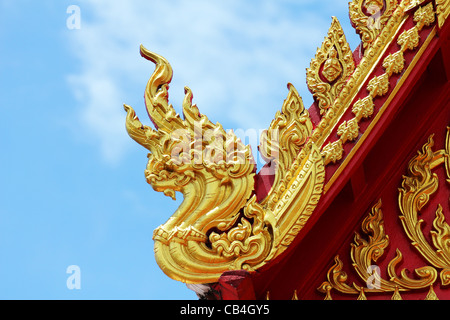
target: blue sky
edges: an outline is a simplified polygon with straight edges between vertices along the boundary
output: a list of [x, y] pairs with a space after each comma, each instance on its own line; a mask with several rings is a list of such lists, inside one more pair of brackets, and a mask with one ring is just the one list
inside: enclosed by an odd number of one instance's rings
[[[143, 93], [154, 66], [139, 56], [139, 44], [166, 57], [175, 71], [170, 91], [170, 101], [180, 113], [185, 84], [193, 90], [195, 104], [214, 122], [220, 121], [225, 129], [260, 130], [267, 128], [288, 93], [286, 85], [291, 82], [303, 98], [306, 108], [313, 102], [305, 82], [305, 71], [327, 32], [333, 15], [340, 20], [352, 49], [356, 49], [358, 38], [348, 19], [348, 1], [266, 0], [112, 1], [0, 0], [0, 147], [0, 299], [196, 299], [196, 295], [184, 285], [165, 276], [154, 261], [152, 231], [167, 220], [180, 203], [153, 191], [144, 178], [147, 152], [130, 138], [125, 132], [123, 102], [133, 106], [143, 123], [149, 124], [144, 107]], [[81, 270], [81, 289], [68, 289], [66, 268], [76, 264]], [[77, 4], [81, 13], [79, 29], [69, 29], [67, 7]]]

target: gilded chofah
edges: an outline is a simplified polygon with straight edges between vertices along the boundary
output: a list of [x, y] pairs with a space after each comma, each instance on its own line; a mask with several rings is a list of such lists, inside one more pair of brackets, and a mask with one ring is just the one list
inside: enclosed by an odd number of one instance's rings
[[353, 25], [361, 36], [364, 48], [368, 47], [377, 37], [383, 27], [391, 17], [397, 5], [397, 0], [354, 0], [349, 3], [350, 20], [351, 19]]
[[[156, 129], [142, 125], [131, 106], [125, 105], [127, 131], [133, 139], [150, 151], [145, 177], [153, 189], [173, 198], [178, 191], [185, 197], [181, 205], [167, 222], [154, 231], [156, 260], [163, 271], [172, 278], [187, 283], [215, 283], [223, 272], [237, 269], [256, 270], [274, 259], [286, 250], [307, 222], [325, 189], [325, 166], [343, 159], [343, 144], [359, 138], [359, 122], [372, 117], [375, 97], [385, 94], [391, 89], [387, 81], [393, 73], [401, 73], [404, 67], [403, 51], [416, 48], [416, 31], [432, 22], [429, 9], [417, 14], [416, 29], [399, 37], [400, 51], [389, 56], [383, 61], [385, 75], [371, 79], [367, 88], [368, 96], [352, 103], [376, 65], [380, 62], [385, 50], [402, 26], [412, 5], [409, 0], [368, 1], [354, 0], [350, 4], [351, 19], [362, 38], [364, 56], [357, 67], [339, 22], [334, 17], [328, 36], [312, 61], [307, 76], [308, 86], [319, 103], [321, 114], [321, 121], [314, 127], [300, 97], [292, 84], [288, 84], [289, 92], [281, 110], [277, 113], [268, 130], [262, 134], [259, 149], [264, 159], [275, 166], [275, 180], [266, 197], [258, 203], [253, 195], [256, 167], [249, 147], [245, 145], [230, 131], [225, 131], [219, 123], [213, 124], [192, 102], [193, 96], [190, 88], [185, 88], [185, 97], [182, 104], [183, 118], [179, 115], [168, 101], [169, 84], [172, 78], [172, 68], [166, 59], [141, 47], [141, 55], [157, 65], [148, 83], [145, 92], [146, 109]], [[437, 13], [439, 21], [445, 20], [449, 14], [444, 0], [439, 0]], [[356, 117], [347, 121], [341, 121], [342, 115], [350, 107]], [[325, 144], [334, 128], [338, 128], [339, 139]], [[376, 5], [384, 7], [378, 13], [368, 14]]]
[[[184, 200], [178, 209], [168, 221], [154, 231], [156, 261], [164, 272], [174, 279], [189, 283], [206, 283], [216, 281], [224, 271], [238, 269], [255, 270], [284, 251], [310, 216], [321, 194], [324, 177], [323, 160], [317, 147], [311, 141], [303, 150], [301, 162], [296, 167], [293, 163], [311, 132], [312, 125], [301, 99], [293, 86], [289, 85], [289, 93], [281, 112], [278, 112], [269, 130], [264, 133], [260, 148], [267, 159], [274, 161], [277, 167], [276, 186], [285, 185], [284, 192], [277, 187], [276, 201], [270, 207], [259, 204], [253, 195], [255, 166], [251, 152], [231, 131], [226, 132], [220, 124], [214, 124], [192, 104], [192, 94], [189, 88], [185, 88], [185, 98], [183, 102], [183, 120], [168, 103], [168, 86], [172, 77], [172, 68], [164, 58], [141, 47], [141, 54], [156, 64], [156, 68], [148, 83], [145, 93], [146, 109], [157, 129], [142, 125], [131, 106], [124, 105], [127, 112], [126, 128], [132, 138], [150, 151], [146, 174], [147, 181], [154, 189], [174, 198], [177, 191], [183, 194]], [[288, 188], [283, 174], [295, 167]]]
[[447, 177], [447, 183], [450, 183], [450, 126], [447, 130], [446, 145], [444, 150], [432, 151], [434, 143], [432, 136], [422, 149], [408, 164], [408, 174], [403, 178], [402, 186], [399, 190], [399, 206], [401, 213], [399, 217], [406, 235], [415, 249], [430, 265], [416, 269], [415, 273], [419, 279], [413, 279], [407, 276], [407, 270], [403, 269], [398, 277], [396, 271], [397, 267], [402, 261], [402, 254], [398, 248], [396, 257], [388, 263], [387, 272], [390, 279], [382, 279], [380, 271], [373, 273], [377, 261], [382, 258], [390, 242], [389, 237], [385, 232], [382, 210], [381, 209], [382, 203], [380, 199], [362, 223], [362, 230], [368, 237], [368, 241], [356, 233], [354, 243], [351, 247], [350, 254], [354, 269], [365, 284], [347, 284], [348, 275], [343, 271], [343, 264], [338, 255], [335, 259], [335, 263], [328, 272], [326, 281], [317, 289], [326, 294], [326, 299], [332, 299], [331, 291], [335, 290], [342, 293], [357, 295], [361, 298], [367, 298], [366, 294], [393, 293], [392, 299], [401, 299], [401, 292], [405, 292], [429, 288], [429, 294], [424, 298], [429, 299], [438, 299], [432, 287], [437, 281], [439, 275], [442, 287], [450, 284], [450, 228], [443, 213], [443, 209], [440, 203], [437, 207], [430, 238], [432, 243], [429, 242], [423, 232], [422, 221], [419, 217], [421, 211], [429, 201], [430, 197], [438, 190], [439, 180], [432, 170], [439, 166], [445, 165]]

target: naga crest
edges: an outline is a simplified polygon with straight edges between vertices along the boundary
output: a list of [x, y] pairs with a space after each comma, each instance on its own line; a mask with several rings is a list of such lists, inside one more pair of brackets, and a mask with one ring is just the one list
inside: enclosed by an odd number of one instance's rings
[[183, 118], [178, 114], [168, 100], [169, 84], [172, 78], [172, 69], [167, 60], [141, 46], [141, 55], [157, 65], [145, 89], [145, 100], [147, 111], [154, 125], [154, 129], [142, 124], [131, 107], [123, 105], [127, 112], [126, 127], [131, 138], [150, 151], [145, 176], [153, 189], [175, 199], [176, 192], [180, 192], [185, 199], [167, 222], [154, 230], [155, 252], [157, 263], [169, 277], [187, 283], [215, 283], [224, 271], [244, 269], [254, 271], [271, 261], [285, 251], [311, 215], [322, 193], [325, 173], [323, 158], [319, 149], [310, 138], [313, 128], [308, 112], [294, 87], [288, 84], [289, 92], [281, 111], [277, 112], [268, 130], [263, 132], [259, 149], [264, 159], [275, 166], [275, 175], [272, 187], [264, 199], [258, 202], [255, 192], [256, 165], [250, 147], [242, 143], [232, 131], [225, 131], [219, 123], [213, 124], [192, 102], [193, 95], [189, 88], [185, 87], [185, 96], [182, 106]]

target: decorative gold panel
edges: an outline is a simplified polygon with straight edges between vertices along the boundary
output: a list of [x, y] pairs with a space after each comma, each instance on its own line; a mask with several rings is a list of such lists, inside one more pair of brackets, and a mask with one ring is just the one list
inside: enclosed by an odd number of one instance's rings
[[333, 104], [335, 99], [343, 87], [348, 78], [353, 72], [355, 68], [352, 52], [343, 32], [342, 28], [337, 18], [333, 16], [333, 20], [327, 36], [311, 62], [310, 68], [307, 69], [307, 83], [309, 89], [318, 102], [321, 114], [325, 113], [328, 108]]
[[449, 161], [450, 155], [450, 126], [447, 130], [446, 145], [444, 149], [433, 152], [432, 148], [434, 144], [432, 135], [422, 149], [408, 164], [408, 173], [403, 179], [402, 186], [399, 190], [399, 206], [401, 213], [400, 220], [404, 230], [412, 245], [418, 252], [432, 266], [425, 266], [415, 270], [418, 279], [409, 278], [406, 268], [397, 275], [396, 270], [402, 260], [402, 254], [398, 248], [396, 252], [396, 257], [389, 262], [387, 268], [388, 279], [383, 279], [380, 272], [373, 272], [378, 260], [384, 256], [386, 250], [390, 244], [389, 236], [385, 232], [381, 200], [374, 206], [369, 214], [362, 223], [362, 230], [369, 240], [366, 240], [357, 233], [351, 247], [350, 254], [353, 268], [365, 285], [347, 284], [348, 275], [343, 271], [343, 264], [338, 255], [335, 259], [335, 263], [328, 272], [327, 280], [317, 289], [326, 295], [325, 299], [332, 299], [331, 291], [335, 290], [344, 294], [357, 295], [359, 299], [367, 299], [366, 293], [372, 294], [389, 292], [393, 294], [391, 299], [400, 300], [401, 296], [400, 292], [412, 291], [426, 288], [430, 288], [426, 300], [436, 300], [437, 296], [433, 289], [439, 274], [441, 285], [446, 287], [450, 282], [450, 227], [447, 223], [444, 216], [442, 206], [438, 205], [431, 233], [431, 244], [424, 234], [422, 225], [423, 221], [419, 219], [420, 211], [428, 202], [431, 195], [438, 190], [438, 176], [431, 171], [436, 167], [445, 164], [447, 173], [448, 183], [450, 183]]
[[283, 105], [281, 110], [276, 113], [275, 118], [271, 123], [268, 130], [264, 130], [261, 135], [260, 144], [258, 148], [263, 158], [267, 163], [271, 162], [276, 169], [274, 184], [275, 188], [272, 188], [267, 197], [261, 203], [266, 204], [272, 211], [281, 195], [286, 189], [289, 182], [292, 178], [292, 174], [291, 170], [299, 152], [304, 147], [307, 140], [311, 134], [313, 126], [308, 113], [303, 104], [302, 100], [294, 86], [292, 84], [288, 84], [289, 93]]

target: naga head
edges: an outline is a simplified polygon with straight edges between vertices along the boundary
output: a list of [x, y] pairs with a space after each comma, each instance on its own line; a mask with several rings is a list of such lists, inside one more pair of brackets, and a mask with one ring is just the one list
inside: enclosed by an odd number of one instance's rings
[[[145, 101], [147, 112], [154, 125], [154, 129], [142, 124], [131, 107], [123, 105], [127, 112], [126, 127], [129, 135], [149, 151], [145, 177], [153, 189], [175, 199], [176, 192], [180, 192], [184, 198], [180, 206], [167, 222], [154, 231], [156, 261], [164, 272], [171, 278], [188, 283], [214, 283], [224, 271], [238, 269], [255, 270], [285, 250], [305, 220], [290, 216], [308, 215], [316, 202], [323, 180], [323, 162], [318, 149], [310, 141], [305, 149], [312, 128], [311, 121], [295, 88], [289, 84], [289, 94], [280, 113], [278, 112], [268, 131], [264, 132], [259, 148], [264, 158], [276, 164], [276, 177], [267, 201], [257, 202], [255, 192], [255, 178], [256, 166], [250, 147], [242, 143], [232, 131], [225, 131], [219, 123], [214, 124], [192, 104], [193, 94], [186, 86], [182, 107], [183, 119], [168, 102], [169, 84], [172, 78], [172, 69], [167, 60], [141, 46], [141, 55], [155, 64], [155, 69], [146, 86]], [[301, 177], [294, 183], [288, 183], [291, 177]], [[304, 149], [299, 158], [299, 151]], [[289, 209], [290, 214], [284, 214]]]

